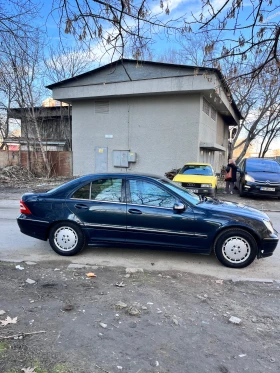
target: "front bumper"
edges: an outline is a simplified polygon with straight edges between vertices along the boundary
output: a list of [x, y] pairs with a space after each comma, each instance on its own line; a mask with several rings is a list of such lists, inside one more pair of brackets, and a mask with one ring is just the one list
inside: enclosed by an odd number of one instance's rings
[[196, 194], [206, 196], [215, 196], [216, 189], [215, 188], [211, 188], [191, 187], [186, 187], [183, 185], [182, 185], [185, 189], [190, 191]]
[[264, 185], [256, 183], [252, 183], [248, 182], [244, 184], [243, 189], [244, 193], [255, 195], [269, 196], [280, 197], [280, 188], [277, 184], [277, 186], [273, 185]]
[[261, 242], [261, 243], [257, 256], [258, 259], [268, 257], [273, 255], [273, 253], [277, 246], [279, 240], [276, 230], [275, 233], [271, 234], [270, 237], [264, 238]]

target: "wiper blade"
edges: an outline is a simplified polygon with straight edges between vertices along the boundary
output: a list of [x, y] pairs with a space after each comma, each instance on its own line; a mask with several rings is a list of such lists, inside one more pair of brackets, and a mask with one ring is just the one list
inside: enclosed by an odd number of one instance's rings
[[273, 171], [259, 170], [255, 170], [253, 171], [248, 171], [251, 172], [256, 172], [271, 173], [280, 173], [278, 172]]

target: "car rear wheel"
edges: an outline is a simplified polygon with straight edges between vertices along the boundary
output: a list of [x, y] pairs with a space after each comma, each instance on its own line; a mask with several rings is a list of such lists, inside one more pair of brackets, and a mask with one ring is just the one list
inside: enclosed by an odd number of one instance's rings
[[79, 227], [74, 224], [70, 222], [62, 222], [56, 224], [51, 228], [49, 236], [49, 242], [53, 250], [60, 255], [67, 256], [71, 256], [76, 254], [80, 252], [84, 248], [85, 244], [85, 238], [83, 233]]
[[222, 264], [228, 267], [235, 268], [242, 268], [247, 266], [253, 262], [257, 254], [257, 245], [256, 241], [252, 235], [248, 232], [241, 229], [229, 229], [223, 232], [216, 238], [214, 246], [214, 251], [217, 258]]

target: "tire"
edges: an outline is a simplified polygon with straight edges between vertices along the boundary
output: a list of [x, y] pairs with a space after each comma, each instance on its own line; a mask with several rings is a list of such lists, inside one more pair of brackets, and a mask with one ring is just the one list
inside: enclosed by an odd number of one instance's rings
[[71, 256], [76, 254], [80, 252], [84, 247], [86, 242], [85, 237], [83, 233], [79, 227], [75, 224], [70, 222], [61, 222], [54, 225], [51, 229], [49, 235], [49, 242], [53, 250], [58, 254], [64, 256]]
[[243, 187], [243, 186], [240, 182], [239, 189], [239, 195], [240, 197], [244, 197], [245, 195]]
[[217, 194], [217, 187], [214, 189], [213, 190], [211, 195], [210, 193], [210, 197], [215, 198], [216, 198]]
[[249, 265], [253, 262], [256, 257], [258, 248], [256, 241], [252, 235], [248, 232], [242, 229], [232, 228], [220, 233], [216, 239], [214, 245], [214, 251], [217, 258], [222, 264], [228, 267], [235, 268], [243, 268]]

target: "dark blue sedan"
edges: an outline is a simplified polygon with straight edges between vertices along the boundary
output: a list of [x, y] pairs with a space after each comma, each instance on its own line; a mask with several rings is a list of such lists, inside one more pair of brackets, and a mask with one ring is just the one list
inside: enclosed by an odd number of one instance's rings
[[194, 253], [209, 254], [214, 250], [216, 256], [221, 263], [228, 267], [241, 268], [249, 265], [254, 259], [271, 256], [278, 243], [278, 236], [266, 214], [260, 211], [244, 205], [207, 198], [202, 199], [167, 179], [158, 176], [121, 174], [96, 174], [80, 177], [45, 193], [25, 193], [20, 203], [20, 215], [17, 220], [22, 233], [43, 240], [49, 239], [50, 245], [57, 254], [69, 256], [77, 254], [87, 245], [92, 245], [97, 243], [130, 244], [179, 249]]

